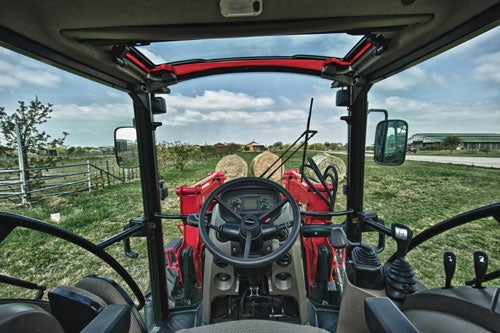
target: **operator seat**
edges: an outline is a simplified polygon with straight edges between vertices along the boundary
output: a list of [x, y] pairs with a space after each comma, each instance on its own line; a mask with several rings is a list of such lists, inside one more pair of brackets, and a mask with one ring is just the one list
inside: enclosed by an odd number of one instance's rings
[[28, 303], [9, 303], [7, 304], [0, 305], [0, 332], [6, 332], [45, 333], [64, 333], [64, 331], [57, 319], [52, 315], [37, 305]]
[[114, 304], [122, 304], [129, 305], [131, 310], [130, 319], [130, 328], [129, 333], [142, 333], [147, 332], [147, 329], [142, 318], [133, 302], [123, 288], [118, 285], [114, 280], [106, 277], [94, 275], [91, 275], [84, 278], [75, 284], [75, 287], [86, 290], [99, 297], [109, 305]]

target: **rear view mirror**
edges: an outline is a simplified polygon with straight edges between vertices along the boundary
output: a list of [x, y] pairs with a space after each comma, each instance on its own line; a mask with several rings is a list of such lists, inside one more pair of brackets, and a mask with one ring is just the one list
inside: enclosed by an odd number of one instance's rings
[[405, 160], [408, 131], [408, 125], [406, 121], [402, 120], [384, 120], [377, 125], [375, 137], [374, 154], [374, 161], [383, 165], [393, 165], [391, 166], [401, 165]]
[[136, 133], [136, 129], [132, 127], [120, 127], [115, 130], [115, 151], [117, 163], [120, 167], [125, 168], [135, 168], [139, 166], [138, 151], [137, 137]]

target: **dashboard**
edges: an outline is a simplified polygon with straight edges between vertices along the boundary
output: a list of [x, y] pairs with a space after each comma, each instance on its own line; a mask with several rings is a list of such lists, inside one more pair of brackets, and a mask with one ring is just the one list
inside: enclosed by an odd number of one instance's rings
[[[257, 190], [244, 189], [240, 190], [235, 190], [226, 192], [221, 195], [221, 198], [227, 206], [240, 215], [254, 214], [259, 215], [279, 203], [280, 199], [279, 194], [273, 191], [268, 191], [261, 189]], [[227, 220], [230, 216], [228, 212], [222, 209], [222, 217]]]

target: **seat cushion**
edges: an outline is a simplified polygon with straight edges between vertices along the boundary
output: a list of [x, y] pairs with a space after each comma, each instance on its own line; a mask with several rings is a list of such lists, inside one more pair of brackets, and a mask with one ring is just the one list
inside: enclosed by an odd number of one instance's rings
[[26, 303], [10, 303], [6, 304], [0, 305], [0, 332], [4, 332], [43, 333], [47, 332], [56, 333], [64, 333], [64, 332], [60, 324], [55, 317], [37, 305]]
[[254, 333], [258, 332], [267, 333], [328, 333], [328, 331], [317, 327], [305, 325], [301, 325], [281, 322], [264, 320], [240, 320], [236, 321], [231, 321], [220, 323], [179, 330], [178, 333], [235, 333], [233, 332], [242, 333]]

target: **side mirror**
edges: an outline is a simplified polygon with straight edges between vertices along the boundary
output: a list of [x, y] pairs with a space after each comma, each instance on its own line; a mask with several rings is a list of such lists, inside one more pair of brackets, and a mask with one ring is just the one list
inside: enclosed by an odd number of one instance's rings
[[115, 130], [115, 148], [116, 160], [118, 165], [123, 168], [135, 168], [139, 166], [138, 147], [136, 129], [132, 127], [120, 127]]
[[405, 161], [408, 131], [408, 125], [406, 121], [402, 120], [383, 120], [377, 126], [375, 135], [374, 156], [374, 160], [379, 164], [393, 166], [400, 165]]

